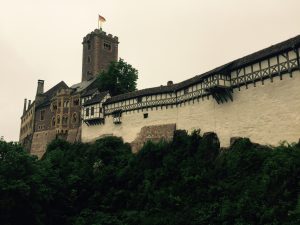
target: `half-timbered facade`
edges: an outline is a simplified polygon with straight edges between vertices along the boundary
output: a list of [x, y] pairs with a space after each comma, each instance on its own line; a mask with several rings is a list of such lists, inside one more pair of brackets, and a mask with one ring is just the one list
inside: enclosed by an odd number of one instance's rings
[[83, 104], [82, 117], [83, 121], [86, 125], [91, 126], [99, 124], [104, 124], [104, 113], [103, 104], [110, 96], [108, 92], [100, 92], [96, 91], [96, 94], [90, 99], [84, 102], [86, 103]]
[[[94, 127], [83, 126], [82, 131], [83, 141], [90, 141], [107, 134], [111, 134], [123, 137], [125, 141], [132, 142], [138, 137], [140, 131], [145, 125], [176, 124], [177, 129], [212, 131], [218, 132], [224, 146], [228, 145], [230, 137], [237, 136], [244, 136], [265, 144], [278, 144], [279, 140], [298, 141], [300, 134], [300, 88], [300, 63], [299, 59], [300, 49], [300, 35], [284, 42], [275, 45], [229, 63], [210, 71], [179, 83], [141, 90], [113, 97], [107, 100], [104, 104], [105, 123]], [[288, 131], [277, 126], [278, 117], [290, 127]], [[260, 117], [265, 117], [266, 121], [261, 121]], [[276, 133], [271, 135], [269, 129]], [[288, 111], [289, 106], [293, 111]], [[242, 98], [244, 102], [240, 103]]]

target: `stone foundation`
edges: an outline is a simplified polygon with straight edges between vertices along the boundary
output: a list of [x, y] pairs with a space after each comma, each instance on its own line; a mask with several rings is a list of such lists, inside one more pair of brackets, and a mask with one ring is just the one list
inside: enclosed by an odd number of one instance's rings
[[160, 125], [146, 126], [142, 128], [140, 132], [137, 136], [135, 140], [131, 142], [132, 150], [133, 153], [137, 153], [143, 146], [147, 141], [159, 142], [161, 140], [171, 141], [173, 139], [174, 133], [176, 129], [176, 124], [163, 124], [165, 125]]

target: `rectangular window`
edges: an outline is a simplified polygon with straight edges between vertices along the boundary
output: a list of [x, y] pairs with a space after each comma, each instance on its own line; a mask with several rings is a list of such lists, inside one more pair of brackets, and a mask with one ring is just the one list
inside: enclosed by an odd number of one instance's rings
[[40, 119], [42, 122], [45, 118], [45, 110], [41, 110], [40, 113]]
[[148, 113], [144, 113], [144, 115], [143, 113], [144, 119], [148, 118]]
[[102, 113], [102, 107], [100, 107], [100, 113]]
[[89, 108], [86, 108], [86, 116], [89, 116]]
[[111, 44], [108, 42], [104, 42], [103, 46], [105, 50], [110, 51], [112, 50]]
[[91, 107], [91, 116], [95, 115], [94, 114], [94, 107]]
[[141, 103], [142, 101], [142, 97], [138, 97], [137, 99], [137, 103]]

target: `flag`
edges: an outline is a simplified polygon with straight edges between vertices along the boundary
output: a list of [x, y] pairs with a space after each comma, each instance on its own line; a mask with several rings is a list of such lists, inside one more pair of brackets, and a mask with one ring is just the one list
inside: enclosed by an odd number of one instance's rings
[[106, 22], [106, 20], [103, 16], [99, 15], [99, 21], [103, 23], [104, 22]]

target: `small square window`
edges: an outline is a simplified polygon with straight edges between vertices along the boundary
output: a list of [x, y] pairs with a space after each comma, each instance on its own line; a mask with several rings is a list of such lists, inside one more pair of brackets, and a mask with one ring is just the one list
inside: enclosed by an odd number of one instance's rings
[[110, 51], [112, 50], [111, 44], [108, 42], [104, 42], [103, 46], [105, 50]]
[[144, 119], [148, 118], [148, 113], [144, 113], [144, 115], [143, 113]]

